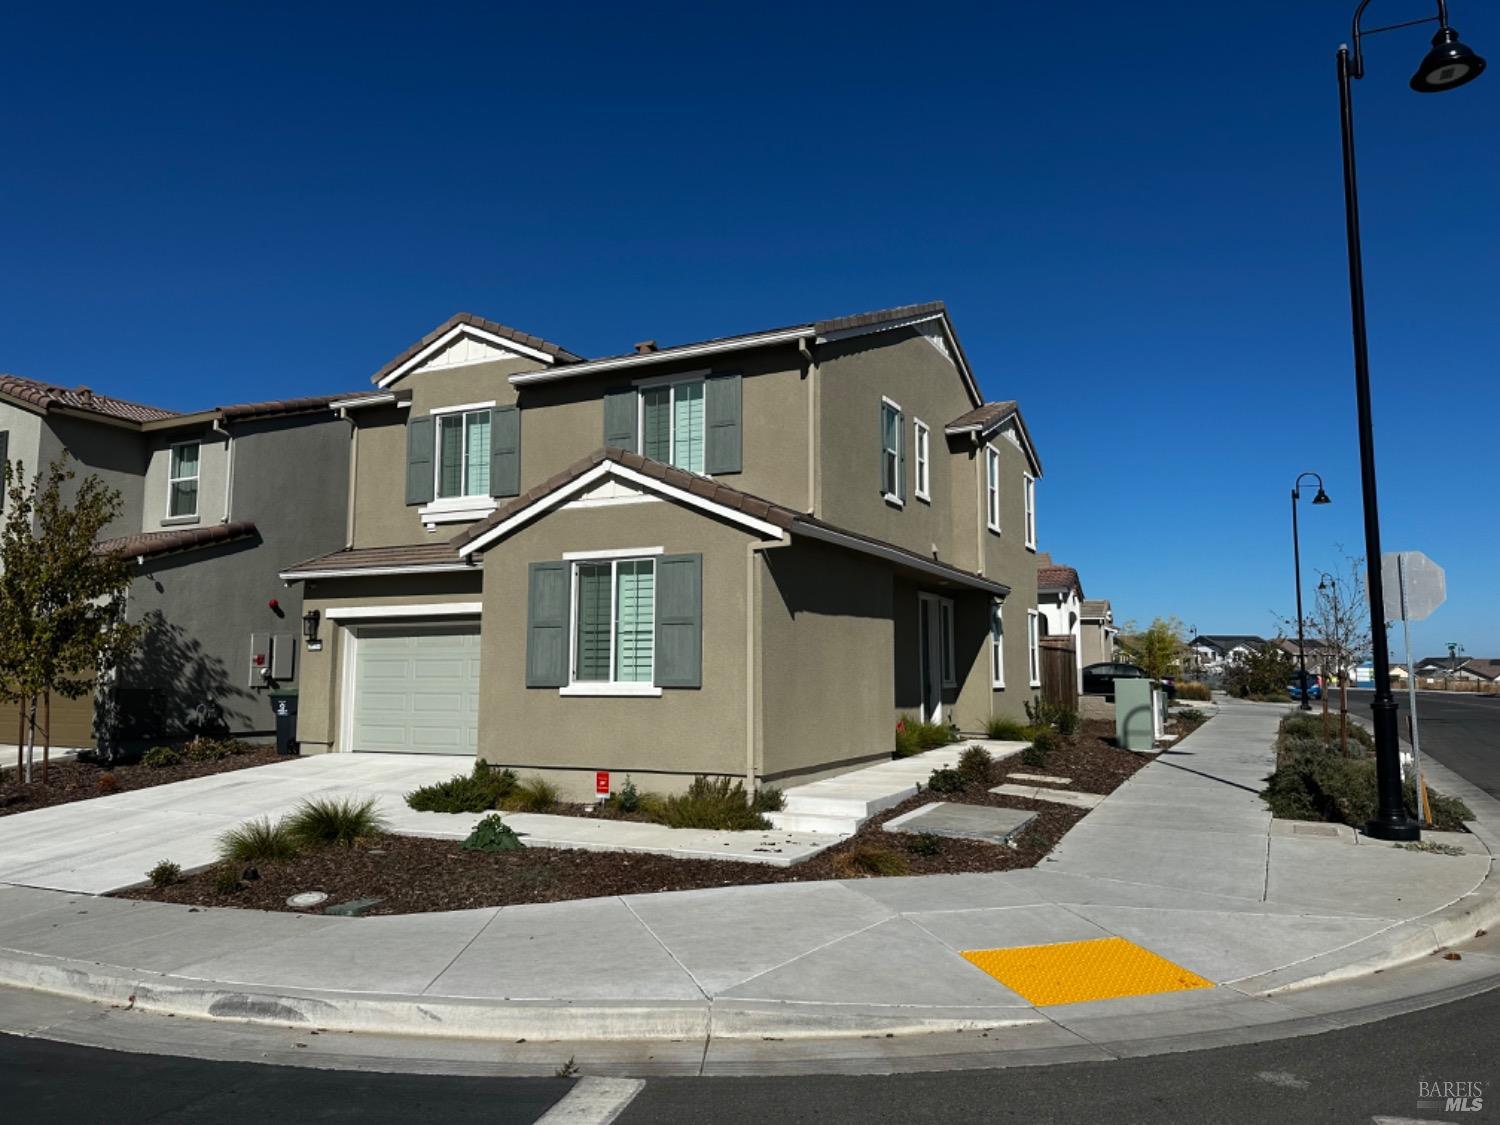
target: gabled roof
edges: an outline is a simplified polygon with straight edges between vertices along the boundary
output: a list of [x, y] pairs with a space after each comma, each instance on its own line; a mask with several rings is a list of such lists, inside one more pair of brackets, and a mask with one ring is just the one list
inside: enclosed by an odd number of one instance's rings
[[177, 412], [95, 393], [87, 387], [67, 388], [11, 374], [0, 374], [0, 396], [37, 409], [43, 412], [57, 408], [83, 411], [114, 419], [137, 423], [176, 416]]
[[1203, 645], [1227, 652], [1236, 646], [1257, 647], [1267, 643], [1264, 638], [1254, 635], [1197, 635], [1187, 643], [1191, 646]]
[[380, 385], [401, 368], [457, 329], [465, 327], [478, 329], [480, 333], [515, 344], [541, 354], [547, 361], [566, 364], [577, 362], [582, 358], [554, 343], [500, 323], [466, 312], [458, 312], [386, 363], [371, 378], [371, 382]]
[[355, 548], [347, 548], [293, 565], [280, 573], [279, 577], [286, 580], [339, 577], [357, 577], [400, 574], [436, 573], [474, 569], [477, 558], [461, 559], [451, 542]]
[[1080, 616], [1082, 620], [1105, 620], [1111, 615], [1111, 605], [1108, 599], [1085, 599], [1081, 601]]
[[101, 553], [116, 553], [132, 558], [148, 558], [256, 537], [259, 532], [252, 521], [234, 521], [228, 523], [144, 533], [138, 533], [99, 541], [94, 549]]
[[539, 371], [523, 372], [510, 376], [510, 383], [519, 386], [551, 381], [621, 368], [631, 368], [803, 340], [826, 342], [931, 322], [939, 324], [954, 350], [954, 361], [972, 401], [977, 405], [983, 400], [966, 354], [953, 328], [944, 302], [932, 301], [828, 319], [808, 321], [793, 325], [644, 351], [638, 351], [591, 359]]
[[1005, 400], [985, 403], [949, 422], [945, 428], [945, 433], [952, 438], [970, 434], [979, 441], [987, 441], [1009, 421], [1014, 420], [1022, 448], [1036, 477], [1042, 477], [1042, 468], [1027, 426], [1015, 400]]
[[515, 528], [546, 513], [598, 479], [612, 475], [685, 504], [751, 528], [768, 539], [784, 538], [788, 532], [840, 546], [950, 581], [1003, 596], [1011, 592], [1006, 584], [869, 536], [843, 529], [700, 475], [670, 466], [612, 446], [596, 451], [514, 499], [449, 541], [460, 557], [469, 558]]
[[1051, 564], [1050, 561], [1037, 567], [1037, 583], [1039, 592], [1065, 592], [1075, 590], [1081, 599], [1083, 595], [1081, 580], [1076, 569], [1070, 566]]

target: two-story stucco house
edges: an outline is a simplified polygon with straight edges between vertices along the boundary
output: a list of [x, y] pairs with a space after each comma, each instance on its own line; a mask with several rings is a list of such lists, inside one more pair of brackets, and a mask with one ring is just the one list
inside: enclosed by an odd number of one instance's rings
[[333, 403], [352, 420], [348, 542], [343, 549], [284, 569], [321, 622], [304, 658], [298, 736], [304, 751], [458, 753], [550, 776], [574, 797], [594, 788], [596, 770], [666, 791], [699, 774], [742, 777], [752, 786], [831, 773], [890, 755], [895, 718], [903, 712], [977, 731], [992, 714], [1021, 716], [1038, 683], [1034, 502], [1041, 467], [1016, 403], [986, 403], [943, 305], [935, 303], [831, 320], [589, 360], [541, 339], [465, 313], [454, 317], [375, 372], [373, 391]]
[[[0, 453], [29, 477], [67, 453], [77, 483], [94, 474], [121, 494], [121, 509], [100, 546], [132, 558], [135, 575], [127, 600], [127, 617], [145, 625], [142, 645], [129, 667], [118, 669], [101, 698], [101, 736], [131, 742], [178, 736], [200, 728], [261, 735], [275, 729], [268, 690], [297, 686], [302, 612], [299, 590], [288, 591], [277, 575], [288, 560], [335, 548], [346, 540], [349, 426], [329, 406], [329, 396], [222, 407], [186, 414], [14, 376], [0, 376]], [[56, 746], [94, 745], [95, 698], [74, 701], [53, 700], [52, 742]]]

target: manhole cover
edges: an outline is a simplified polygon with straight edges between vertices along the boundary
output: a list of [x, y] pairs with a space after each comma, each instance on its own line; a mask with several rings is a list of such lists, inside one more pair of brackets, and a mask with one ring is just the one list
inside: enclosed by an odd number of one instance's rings
[[310, 909], [321, 905], [327, 901], [329, 897], [326, 893], [318, 891], [297, 893], [286, 900], [287, 905], [295, 909]]

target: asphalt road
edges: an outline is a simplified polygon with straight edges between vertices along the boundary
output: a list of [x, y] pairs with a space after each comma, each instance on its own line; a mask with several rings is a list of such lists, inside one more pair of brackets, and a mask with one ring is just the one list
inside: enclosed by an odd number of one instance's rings
[[[1477, 696], [1419, 691], [1417, 695], [1418, 730], [1422, 751], [1496, 798], [1500, 798], [1500, 695]], [[1372, 692], [1350, 690], [1350, 712], [1358, 711], [1361, 716], [1368, 716]], [[1408, 695], [1404, 692], [1397, 692], [1402, 739], [1407, 742]], [[1336, 706], [1336, 698], [1329, 703]]]
[[[1372, 1122], [1377, 1118], [1483, 1122], [1500, 1114], [1500, 1044], [1500, 990], [1355, 1029], [1260, 1044], [1105, 1063], [865, 1077], [693, 1078], [651, 1079], [617, 1120], [627, 1125], [669, 1122], [771, 1125], [784, 1122], [937, 1123], [1021, 1122], [1200, 1123]], [[114, 1125], [246, 1125], [265, 1122], [458, 1123], [531, 1123], [569, 1091], [570, 1080], [392, 1075], [214, 1062], [113, 1052], [32, 1039], [0, 1037], [0, 1082], [4, 1120], [31, 1125], [107, 1121]], [[1475, 1083], [1484, 1109], [1456, 1112], [1424, 1104], [1423, 1081]], [[602, 1119], [585, 1115], [568, 1119], [583, 1125]]]

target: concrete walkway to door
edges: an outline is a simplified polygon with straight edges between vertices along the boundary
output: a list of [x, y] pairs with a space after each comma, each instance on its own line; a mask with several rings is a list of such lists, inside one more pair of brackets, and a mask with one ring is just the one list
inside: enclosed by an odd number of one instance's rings
[[0, 817], [0, 883], [93, 894], [100, 894], [144, 881], [147, 870], [166, 858], [189, 870], [214, 862], [218, 837], [226, 830], [255, 817], [284, 815], [307, 798], [338, 796], [374, 797], [388, 817], [407, 810], [402, 797], [413, 789], [469, 770], [472, 758], [452, 756], [357, 754], [331, 754], [301, 758]]

